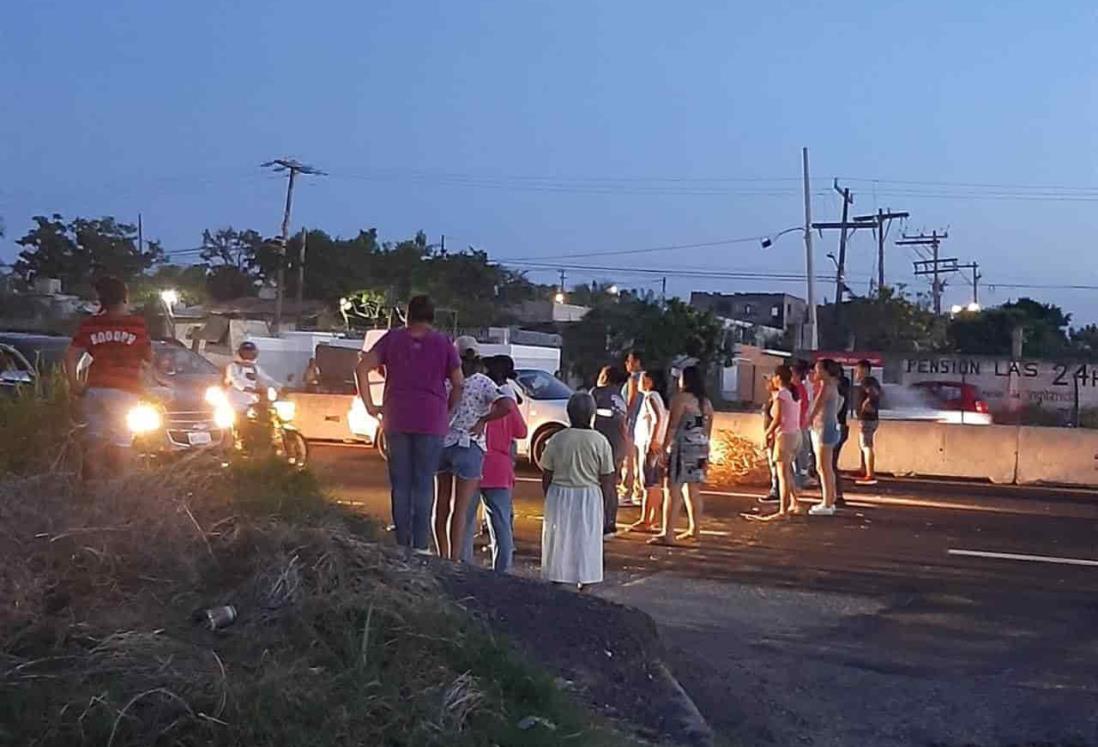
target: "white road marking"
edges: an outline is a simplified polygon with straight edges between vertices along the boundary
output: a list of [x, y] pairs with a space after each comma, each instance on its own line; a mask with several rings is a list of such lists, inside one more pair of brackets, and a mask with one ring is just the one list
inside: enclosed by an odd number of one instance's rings
[[1024, 561], [1057, 564], [1098, 567], [1098, 560], [1035, 555], [958, 549], [948, 549], [947, 554], [951, 555], [1010, 560]]

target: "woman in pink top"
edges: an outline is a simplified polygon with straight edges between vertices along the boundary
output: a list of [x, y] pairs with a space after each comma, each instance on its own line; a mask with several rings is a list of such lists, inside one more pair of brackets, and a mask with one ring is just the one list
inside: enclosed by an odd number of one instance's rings
[[765, 434], [767, 446], [773, 448], [774, 460], [778, 466], [779, 488], [780, 499], [778, 512], [765, 517], [749, 514], [747, 518], [762, 519], [782, 518], [799, 512], [794, 485], [793, 462], [801, 447], [801, 416], [793, 370], [783, 364], [776, 369], [772, 383], [776, 389], [772, 403], [772, 421]]
[[[515, 482], [513, 447], [515, 440], [527, 437], [527, 427], [518, 407], [512, 407], [505, 417], [487, 422], [485, 429], [487, 447], [484, 457], [480, 493], [488, 516], [493, 570], [505, 574], [511, 569], [514, 550], [513, 519], [513, 490]], [[507, 393], [513, 393], [512, 387], [506, 387], [508, 377], [513, 371], [513, 362], [509, 356], [496, 356], [483, 359], [486, 375]], [[477, 504], [475, 500], [468, 503], [465, 527], [465, 537], [462, 550], [462, 562], [474, 563], [473, 551]]]

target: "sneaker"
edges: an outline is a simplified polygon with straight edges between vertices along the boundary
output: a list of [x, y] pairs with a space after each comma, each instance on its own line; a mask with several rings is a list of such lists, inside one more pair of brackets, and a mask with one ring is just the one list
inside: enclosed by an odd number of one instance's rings
[[777, 503], [780, 502], [780, 496], [771, 493], [764, 496], [759, 497], [756, 501], [763, 504]]
[[863, 478], [865, 477], [855, 480], [855, 485], [862, 486], [873, 486], [878, 484], [878, 480], [875, 478]]
[[417, 556], [424, 557], [431, 557], [433, 554], [431, 550], [423, 548], [413, 548], [413, 554]]
[[817, 504], [808, 509], [808, 514], [812, 516], [834, 516], [836, 513], [836, 508], [833, 506], [825, 506], [822, 504]]

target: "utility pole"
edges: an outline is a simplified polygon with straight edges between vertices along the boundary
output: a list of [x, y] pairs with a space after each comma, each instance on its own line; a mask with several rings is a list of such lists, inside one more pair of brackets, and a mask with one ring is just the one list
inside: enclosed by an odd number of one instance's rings
[[665, 275], [661, 281], [661, 306], [666, 306], [666, 299], [667, 279]]
[[804, 239], [806, 255], [807, 296], [808, 312], [808, 323], [809, 327], [808, 344], [810, 350], [818, 350], [817, 310], [815, 300], [813, 247], [812, 232], [811, 201], [808, 147], [802, 147], [802, 156], [804, 205]]
[[143, 235], [143, 225], [142, 214], [139, 212], [138, 217], [137, 231], [138, 233], [138, 250], [139, 254], [143, 254], [144, 250]]
[[972, 294], [972, 303], [974, 307], [979, 307], [979, 294], [978, 285], [982, 276], [979, 272], [979, 264], [976, 262], [955, 265], [958, 270], [970, 270], [972, 274], [971, 276]]
[[299, 251], [299, 255], [297, 277], [297, 299], [298, 313], [300, 313], [303, 307], [304, 295], [304, 279], [307, 238], [307, 229], [303, 226], [301, 230], [301, 242]]
[[[849, 188], [843, 188], [840, 193], [843, 197], [843, 203], [840, 233], [838, 262], [836, 276], [836, 304], [841, 304], [843, 300], [845, 284], [845, 271], [848, 210], [853, 201]], [[836, 191], [840, 191], [836, 180], [833, 186]]]
[[876, 214], [855, 217], [854, 221], [871, 225], [877, 231], [878, 249], [878, 275], [877, 286], [878, 298], [883, 296], [885, 284], [885, 241], [888, 227], [892, 220], [910, 217], [908, 212], [895, 212], [878, 209]]
[[323, 171], [301, 163], [293, 159], [282, 158], [262, 163], [262, 167], [271, 169], [277, 173], [287, 173], [288, 177], [286, 198], [280, 236], [279, 263], [277, 271], [275, 316], [272, 330], [276, 337], [279, 333], [282, 321], [285, 278], [285, 265], [286, 247], [288, 242], [292, 205], [293, 190], [297, 174], [312, 175], [326, 175]]
[[944, 231], [940, 233], [934, 230], [930, 236], [921, 233], [916, 236], [909, 236], [905, 234], [903, 238], [897, 241], [897, 245], [922, 246], [931, 246], [932, 259], [915, 262], [915, 275], [930, 275], [932, 279], [932, 292], [934, 311], [936, 315], [941, 315], [941, 298], [944, 282], [940, 279], [942, 272], [954, 272], [958, 270], [957, 258], [942, 259], [939, 255], [941, 241], [948, 237], [948, 233]]
[[847, 287], [845, 283], [845, 266], [848, 231], [852, 232], [860, 228], [870, 227], [866, 223], [848, 220], [848, 208], [854, 201], [848, 188], [840, 189], [836, 179], [834, 189], [844, 196], [842, 219], [839, 223], [831, 222], [822, 222], [812, 223], [811, 228], [820, 231], [835, 229], [840, 231], [839, 254], [836, 264], [836, 303], [842, 303]]

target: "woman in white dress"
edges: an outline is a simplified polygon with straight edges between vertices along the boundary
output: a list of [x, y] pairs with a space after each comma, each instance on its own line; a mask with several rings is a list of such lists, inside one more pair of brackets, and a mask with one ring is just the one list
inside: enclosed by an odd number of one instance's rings
[[578, 392], [569, 399], [567, 410], [571, 427], [557, 433], [548, 442], [542, 456], [542, 485], [546, 497], [542, 538], [542, 578], [552, 582], [582, 586], [603, 581], [603, 552], [604, 504], [616, 496], [615, 465], [611, 447], [606, 438], [592, 427], [596, 409], [595, 400], [587, 392]]

